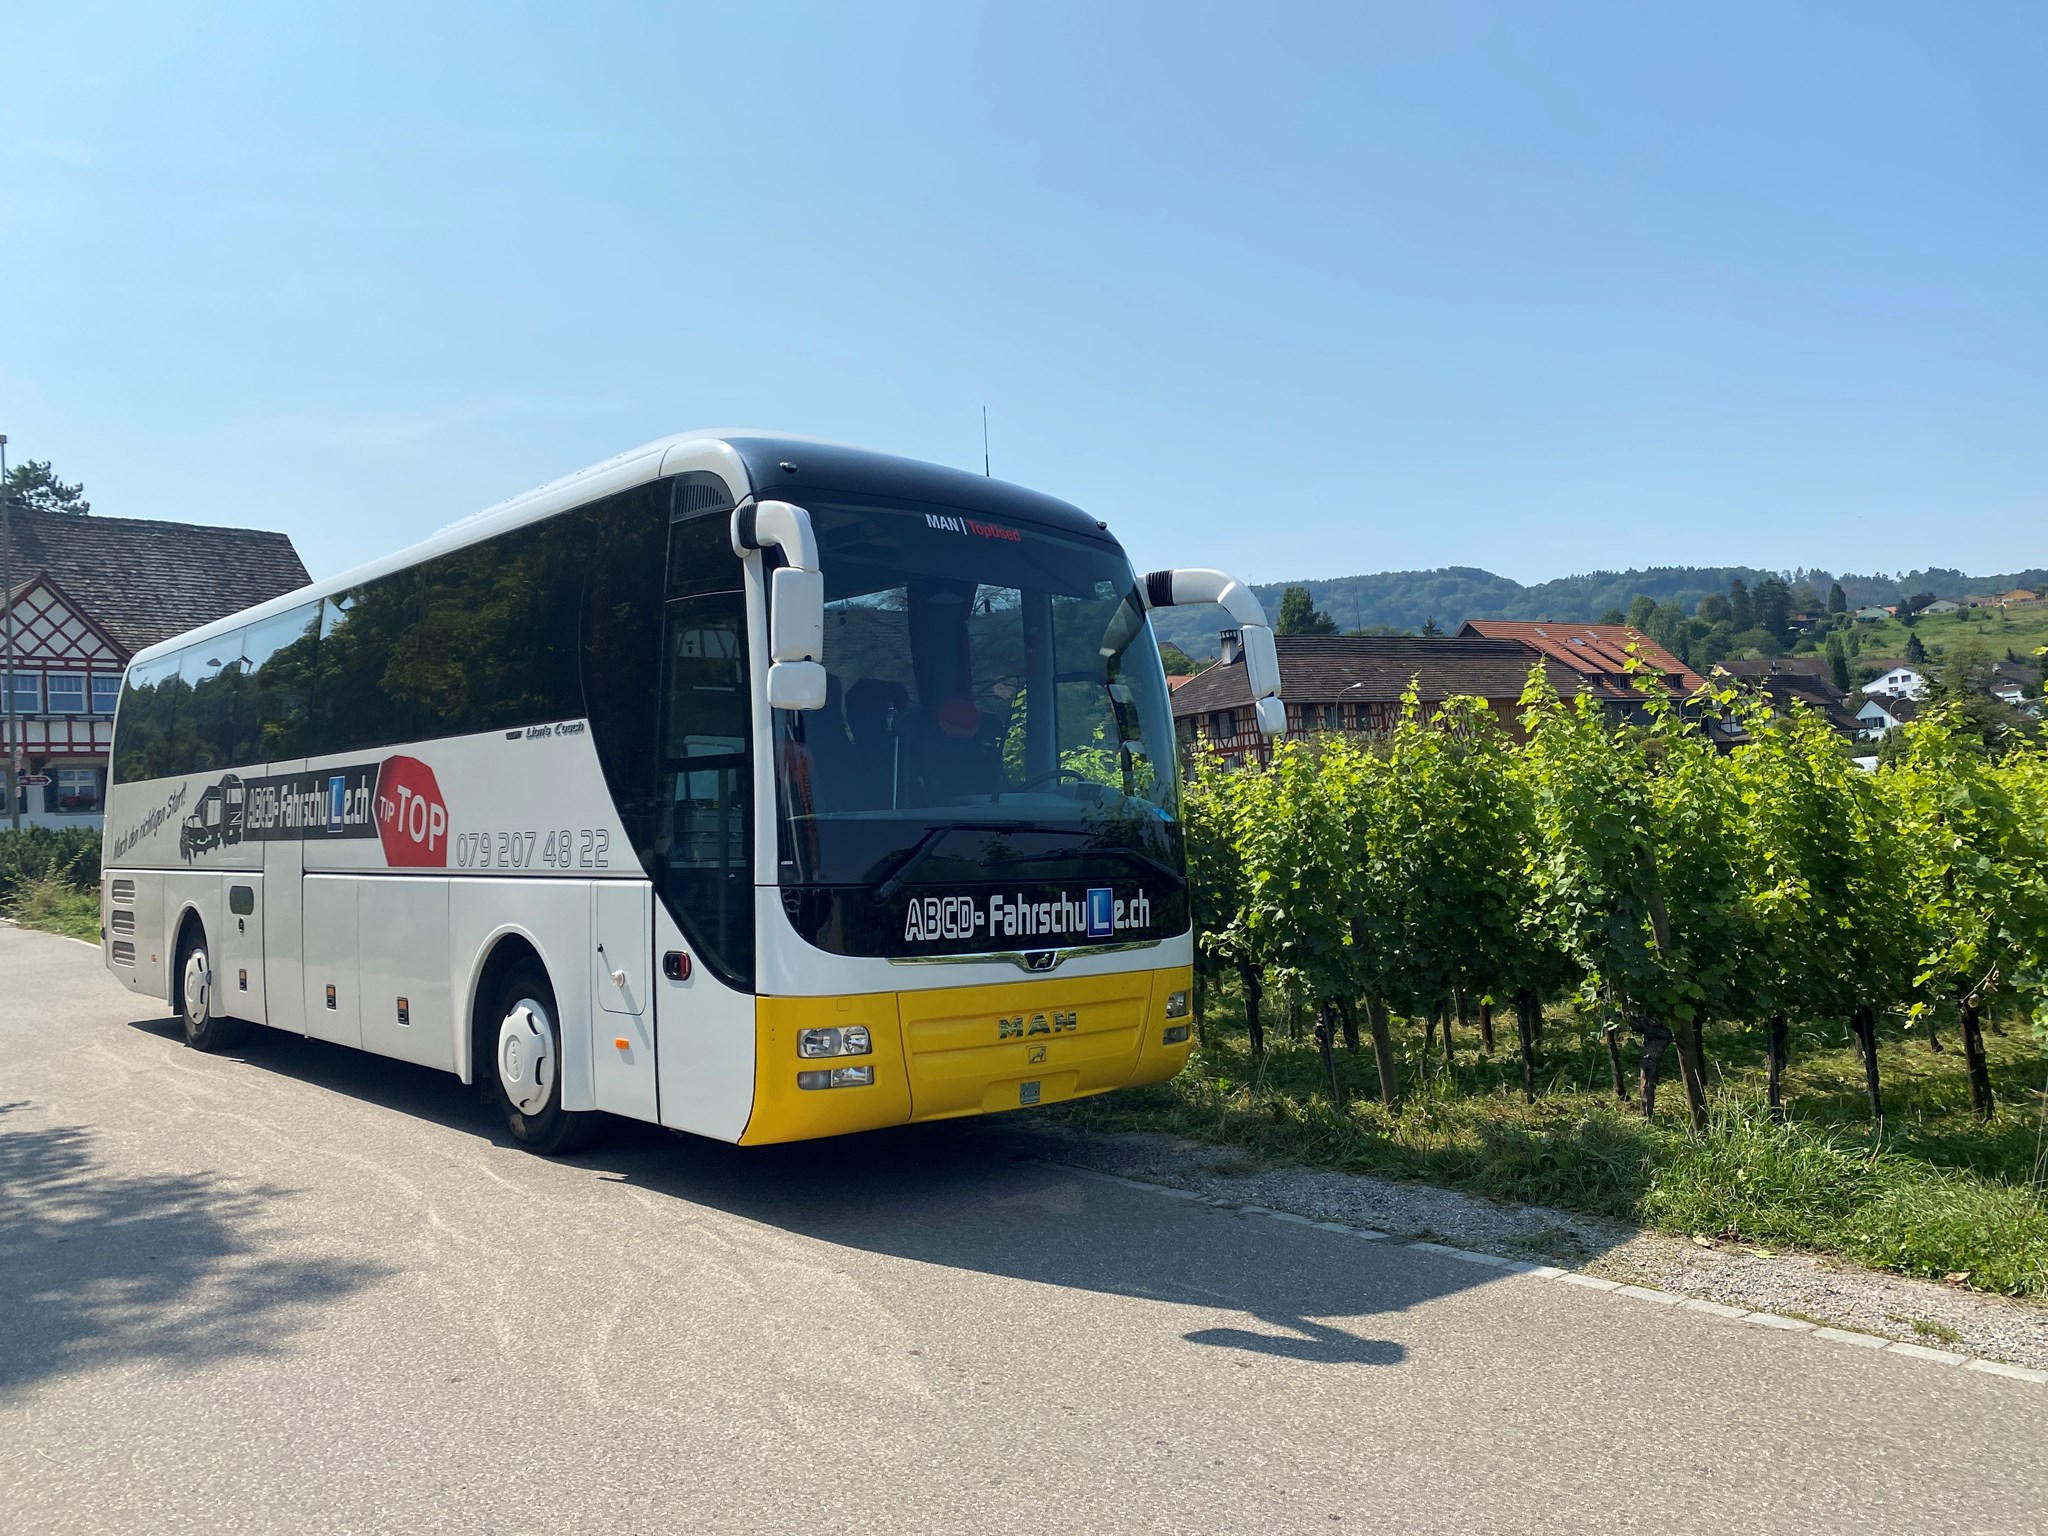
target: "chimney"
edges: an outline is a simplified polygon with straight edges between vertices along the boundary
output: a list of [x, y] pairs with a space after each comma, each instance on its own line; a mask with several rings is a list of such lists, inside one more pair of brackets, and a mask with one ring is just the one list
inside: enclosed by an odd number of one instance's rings
[[1243, 655], [1241, 631], [1235, 628], [1229, 628], [1221, 631], [1219, 636], [1220, 664], [1226, 666], [1237, 664], [1241, 662]]

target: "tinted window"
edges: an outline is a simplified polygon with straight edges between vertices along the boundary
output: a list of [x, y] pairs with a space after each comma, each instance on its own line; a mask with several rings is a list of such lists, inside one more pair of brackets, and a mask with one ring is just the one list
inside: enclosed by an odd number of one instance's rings
[[162, 777], [180, 771], [175, 763], [173, 742], [182, 698], [178, 656], [174, 654], [130, 667], [126, 676], [116, 718], [113, 776], [117, 782], [132, 782]]
[[175, 739], [179, 745], [173, 771], [184, 773], [204, 772], [229, 766], [234, 762], [235, 732], [241, 681], [241, 633], [237, 631], [186, 647], [180, 654], [180, 679], [184, 686], [183, 713]]
[[585, 545], [584, 518], [574, 515], [547, 519], [424, 563], [420, 568], [421, 612], [416, 643], [409, 649], [396, 677], [420, 737], [446, 736], [580, 717], [584, 712], [578, 675], [577, 602]]
[[679, 925], [721, 978], [736, 986], [752, 987], [753, 919], [750, 696], [744, 596], [738, 591], [673, 601], [668, 610], [661, 771], [666, 790], [665, 821], [659, 841], [661, 894]]
[[411, 671], [416, 659], [417, 584], [412, 572], [406, 570], [329, 597], [322, 602], [319, 639], [314, 660], [313, 725], [308, 754], [326, 754], [360, 750], [414, 739], [411, 695], [418, 690]]
[[244, 677], [239, 708], [235, 762], [250, 763], [308, 756], [307, 725], [321, 604], [309, 604], [251, 625], [243, 634]]
[[[657, 781], [657, 710], [651, 707], [661, 683], [664, 553], [669, 534], [669, 483], [659, 482], [609, 498], [585, 510], [580, 519], [586, 546], [586, 577], [582, 597], [582, 694], [599, 760], [620, 819], [645, 872], [656, 873], [656, 833], [664, 821], [663, 788]], [[738, 586], [739, 561], [728, 551], [728, 586]]]

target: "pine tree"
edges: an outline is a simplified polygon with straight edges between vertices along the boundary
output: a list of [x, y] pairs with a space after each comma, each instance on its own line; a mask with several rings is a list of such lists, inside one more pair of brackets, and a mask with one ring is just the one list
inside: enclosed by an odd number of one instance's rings
[[51, 462], [28, 460], [9, 469], [5, 478], [4, 492], [15, 508], [33, 511], [71, 515], [84, 515], [90, 513], [90, 503], [84, 499], [82, 482], [67, 485], [55, 476]]
[[1827, 602], [1827, 611], [1831, 614], [1841, 614], [1847, 611], [1846, 596], [1842, 587], [1839, 582], [1834, 582], [1831, 586]]

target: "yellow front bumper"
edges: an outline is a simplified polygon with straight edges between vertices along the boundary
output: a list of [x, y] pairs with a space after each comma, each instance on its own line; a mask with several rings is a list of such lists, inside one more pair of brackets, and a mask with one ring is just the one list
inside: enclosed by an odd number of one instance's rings
[[[761, 997], [757, 999], [756, 1087], [751, 1117], [741, 1144], [789, 1141], [1050, 1103], [1170, 1078], [1185, 1064], [1191, 1042], [1164, 1043], [1166, 1030], [1193, 1020], [1165, 1018], [1168, 993], [1192, 990], [1191, 969], [1176, 967], [1108, 975], [1035, 979], [984, 986], [832, 997]], [[806, 1028], [866, 1026], [873, 1050], [863, 1058], [804, 1059], [797, 1056], [797, 1034]], [[836, 1065], [873, 1065], [873, 1086], [799, 1089], [797, 1073]]]

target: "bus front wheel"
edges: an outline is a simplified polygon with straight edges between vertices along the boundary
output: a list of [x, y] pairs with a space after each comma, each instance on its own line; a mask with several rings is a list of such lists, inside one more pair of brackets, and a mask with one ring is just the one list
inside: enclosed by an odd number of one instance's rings
[[561, 1104], [562, 1038], [555, 996], [545, 970], [536, 960], [522, 959], [506, 973], [497, 993], [494, 1063], [486, 1082], [514, 1140], [524, 1148], [542, 1154], [564, 1153], [587, 1140], [598, 1118], [594, 1113], [565, 1111]]
[[195, 919], [189, 922], [181, 938], [175, 969], [179, 990], [177, 1000], [187, 1046], [209, 1052], [231, 1048], [243, 1042], [248, 1027], [240, 1021], [218, 1015], [209, 947], [203, 927]]

